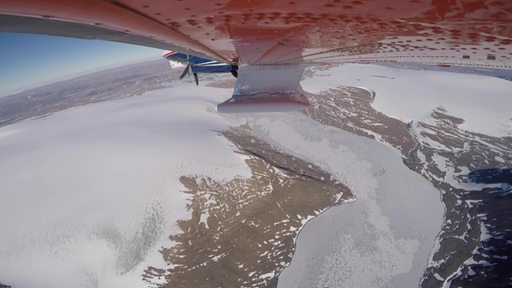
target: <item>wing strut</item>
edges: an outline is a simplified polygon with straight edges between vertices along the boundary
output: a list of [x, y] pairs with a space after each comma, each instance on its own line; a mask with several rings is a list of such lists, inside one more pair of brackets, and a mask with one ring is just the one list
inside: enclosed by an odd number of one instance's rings
[[232, 97], [226, 101], [217, 106], [217, 111], [225, 113], [254, 112], [273, 112], [301, 110], [307, 107], [309, 103], [300, 84], [305, 65], [249, 65], [239, 67], [237, 81]]

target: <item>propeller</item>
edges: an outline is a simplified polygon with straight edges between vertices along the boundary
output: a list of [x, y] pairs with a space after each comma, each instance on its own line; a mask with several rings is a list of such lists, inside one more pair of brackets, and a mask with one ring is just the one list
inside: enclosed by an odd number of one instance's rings
[[[191, 65], [187, 65], [185, 69], [182, 73], [179, 78], [180, 80], [184, 78], [186, 74], [190, 75]], [[198, 87], [199, 83], [198, 74], [194, 72], [192, 74], [196, 84]]]
[[[190, 63], [190, 57], [191, 56], [187, 55], [187, 63], [188, 63], [186, 67], [180, 76], [179, 79], [182, 80], [187, 74], [190, 75], [191, 67], [192, 65]], [[192, 73], [196, 84], [198, 87], [199, 83], [198, 74], [196, 73]]]
[[238, 65], [234, 65], [229, 63], [225, 63], [214, 60], [207, 59], [198, 57], [194, 58], [187, 54], [181, 53], [176, 55], [176, 59], [179, 59], [179, 63], [187, 64], [185, 68], [181, 74], [179, 78], [181, 80], [187, 75], [193, 74], [192, 75], [197, 86], [199, 85], [198, 73], [230, 73], [236, 78], [238, 75]]
[[190, 72], [190, 66], [192, 65], [188, 64], [179, 78], [180, 80], [184, 78], [186, 74], [190, 75], [189, 70]]
[[199, 84], [198, 74], [197, 73], [193, 73], [194, 81], [195, 79], [196, 86], [200, 85]]
[[191, 64], [190, 66], [190, 57], [191, 56], [187, 55], [187, 65], [185, 69], [182, 74], [181, 74], [179, 78], [180, 80], [184, 78], [186, 74], [189, 74]]

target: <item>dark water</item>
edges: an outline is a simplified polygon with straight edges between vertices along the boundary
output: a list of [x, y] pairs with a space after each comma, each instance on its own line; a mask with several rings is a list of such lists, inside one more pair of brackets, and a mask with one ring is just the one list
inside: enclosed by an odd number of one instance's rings
[[512, 168], [500, 168], [498, 169], [487, 169], [477, 170], [469, 173], [469, 180], [474, 183], [490, 184], [501, 183], [506, 183], [512, 185]]
[[[503, 187], [511, 188], [503, 185], [502, 187], [486, 188], [482, 190], [468, 191], [464, 194], [463, 200], [469, 200], [478, 201], [472, 216], [477, 219], [484, 226], [486, 231], [481, 231], [482, 235], [485, 235], [477, 247], [476, 252], [473, 257], [474, 263], [462, 267], [462, 275], [458, 277], [451, 283], [450, 287], [512, 287], [512, 193], [508, 193], [509, 189], [506, 192]], [[512, 184], [512, 168], [501, 168], [497, 169], [482, 169], [471, 172], [468, 176], [470, 182], [483, 184], [497, 184], [501, 183]]]
[[[487, 231], [486, 236], [480, 243], [477, 248], [473, 259], [476, 263], [465, 266], [462, 271], [462, 276], [455, 279], [449, 287], [512, 287], [512, 193], [503, 193], [503, 190], [499, 188], [487, 188], [480, 191], [471, 191], [466, 194], [466, 199], [479, 201], [475, 212], [472, 216], [478, 218], [478, 222], [482, 223], [485, 227]], [[510, 168], [507, 173], [493, 173], [500, 169], [491, 169], [484, 171], [482, 180], [487, 181], [495, 181], [501, 177], [508, 175], [510, 181]], [[483, 174], [478, 173], [479, 176]]]

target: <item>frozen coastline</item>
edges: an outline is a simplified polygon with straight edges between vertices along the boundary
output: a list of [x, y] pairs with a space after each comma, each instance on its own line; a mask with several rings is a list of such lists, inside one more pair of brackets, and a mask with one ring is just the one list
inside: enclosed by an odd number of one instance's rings
[[282, 149], [318, 165], [335, 176], [349, 187], [357, 198], [355, 202], [331, 208], [305, 225], [298, 237], [296, 251], [290, 266], [283, 271], [279, 277], [278, 287], [416, 287], [427, 265], [429, 254], [442, 222], [443, 206], [439, 198], [439, 193], [429, 182], [403, 165], [398, 154], [389, 148], [370, 139], [357, 136], [341, 130], [324, 126], [313, 121], [300, 114], [289, 114], [285, 116], [253, 118], [251, 125], [259, 137], [277, 145]]

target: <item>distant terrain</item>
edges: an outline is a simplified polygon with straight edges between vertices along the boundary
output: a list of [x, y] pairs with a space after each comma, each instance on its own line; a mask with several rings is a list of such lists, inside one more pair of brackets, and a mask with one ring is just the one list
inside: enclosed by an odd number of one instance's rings
[[171, 70], [168, 63], [162, 59], [157, 61], [145, 62], [106, 70], [43, 86], [0, 98], [0, 126], [11, 124], [24, 119], [46, 115], [72, 107], [108, 100], [125, 98], [142, 94], [148, 91], [168, 87], [172, 80], [178, 79], [181, 71]]

